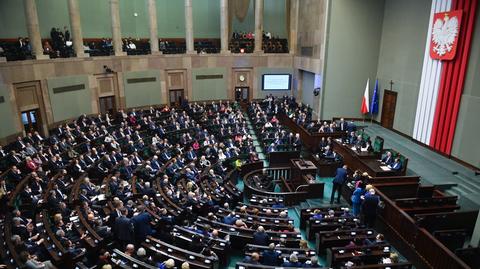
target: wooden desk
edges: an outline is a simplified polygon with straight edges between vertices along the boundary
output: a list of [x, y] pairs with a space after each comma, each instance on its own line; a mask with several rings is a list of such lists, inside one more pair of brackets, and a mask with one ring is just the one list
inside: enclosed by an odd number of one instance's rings
[[311, 174], [315, 175], [317, 171], [317, 167], [316, 166], [312, 161], [300, 159], [292, 159], [290, 160], [291, 164], [291, 180], [295, 182], [296, 181], [300, 181], [302, 180], [302, 176], [307, 174]]
[[398, 172], [391, 170], [383, 170], [381, 167], [385, 165], [377, 160], [381, 157], [377, 154], [366, 152], [358, 152], [351, 149], [349, 145], [344, 145], [340, 142], [336, 140], [332, 140], [333, 150], [343, 157], [344, 163], [348, 165], [351, 170], [358, 170], [366, 172], [373, 177], [384, 177], [398, 175]]
[[311, 154], [310, 159], [317, 167], [317, 174], [321, 177], [334, 177], [336, 172], [336, 169], [342, 166], [342, 165], [341, 161], [330, 159], [319, 157], [315, 156], [317, 155]]
[[347, 132], [320, 133], [312, 133], [302, 126], [299, 125], [290, 118], [284, 114], [280, 114], [276, 116], [279, 119], [280, 123], [286, 126], [290, 129], [295, 133], [299, 133], [302, 141], [303, 146], [310, 150], [310, 151], [314, 152], [318, 151], [318, 147], [322, 138], [326, 138], [330, 137], [335, 138], [341, 138], [347, 135]]

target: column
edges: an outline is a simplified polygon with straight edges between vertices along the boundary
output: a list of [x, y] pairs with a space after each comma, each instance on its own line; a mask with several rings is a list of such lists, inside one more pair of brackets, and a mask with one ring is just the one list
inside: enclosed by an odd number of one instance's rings
[[193, 27], [192, 5], [192, 0], [185, 0], [185, 22], [186, 42], [186, 53], [189, 54], [193, 54], [195, 53], [194, 48]]
[[148, 2], [149, 17], [150, 35], [150, 42], [151, 54], [155, 55], [162, 54], [159, 50], [158, 30], [157, 19], [156, 4], [156, 0], [147, 0]]
[[121, 28], [120, 23], [119, 4], [119, 0], [110, 0], [111, 19], [112, 23], [112, 39], [114, 51], [114, 56], [119, 56], [126, 55], [126, 54], [122, 49]]
[[229, 15], [228, 8], [228, 0], [220, 0], [220, 8], [221, 28], [220, 32], [221, 38], [221, 53], [229, 53], [229, 22], [228, 13]]
[[297, 0], [291, 0], [290, 15], [289, 13], [290, 18], [289, 33], [289, 41], [288, 39], [289, 53], [291, 54], [295, 54], [297, 49], [297, 35], [298, 19], [299, 1]]
[[80, 14], [78, 4], [78, 0], [68, 0], [68, 11], [69, 13], [71, 30], [73, 42], [73, 47], [76, 54], [76, 57], [88, 57], [89, 55], [85, 53], [84, 54], [83, 43], [83, 38], [80, 19]]
[[263, 34], [263, 15], [264, 1], [262, 0], [255, 0], [255, 41], [254, 52], [259, 53], [259, 52], [263, 52], [262, 48]]
[[35, 0], [24, 0], [25, 15], [26, 19], [28, 33], [31, 47], [33, 56], [37, 59], [47, 59], [50, 57], [47, 55], [43, 55], [43, 50], [40, 33], [37, 13], [36, 4]]

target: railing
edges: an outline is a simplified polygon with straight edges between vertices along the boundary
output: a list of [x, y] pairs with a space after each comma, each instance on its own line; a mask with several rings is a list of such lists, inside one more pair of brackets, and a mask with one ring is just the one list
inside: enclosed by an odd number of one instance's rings
[[273, 180], [280, 180], [280, 178], [289, 179], [290, 179], [291, 171], [290, 167], [279, 167], [275, 168], [269, 168], [266, 170], [267, 174], [273, 178]]
[[[261, 196], [278, 197], [283, 198], [284, 205], [287, 206], [298, 204], [303, 201], [309, 197], [309, 191], [291, 192], [272, 192], [257, 188], [251, 185], [250, 178], [256, 175], [263, 175], [264, 170], [269, 176], [271, 172], [273, 176], [280, 178], [282, 174], [290, 174], [290, 168], [281, 167], [279, 168], [270, 168], [255, 170], [251, 171], [244, 176], [244, 192], [249, 198], [254, 194], [263, 195]], [[275, 182], [280, 182], [280, 179], [276, 180], [274, 179]]]
[[458, 269], [471, 268], [461, 260], [452, 252], [434, 237], [424, 228], [419, 228], [421, 229], [417, 229], [417, 235], [416, 235], [413, 247], [420, 256], [431, 268], [440, 269]]
[[415, 251], [416, 255], [422, 260], [427, 268], [438, 269], [464, 269], [471, 268], [440, 242], [436, 239], [425, 229], [418, 227], [414, 219], [407, 214], [383, 193], [377, 189], [377, 193], [382, 201], [384, 202], [385, 206], [379, 216], [380, 218], [389, 230], [394, 233], [406, 244]]

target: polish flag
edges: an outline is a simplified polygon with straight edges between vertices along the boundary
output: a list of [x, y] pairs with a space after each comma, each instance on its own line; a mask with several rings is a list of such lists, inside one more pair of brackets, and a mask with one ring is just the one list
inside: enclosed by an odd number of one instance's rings
[[369, 101], [369, 80], [368, 78], [364, 94], [362, 101], [361, 112], [362, 114], [366, 114], [369, 113], [369, 106], [370, 108]]

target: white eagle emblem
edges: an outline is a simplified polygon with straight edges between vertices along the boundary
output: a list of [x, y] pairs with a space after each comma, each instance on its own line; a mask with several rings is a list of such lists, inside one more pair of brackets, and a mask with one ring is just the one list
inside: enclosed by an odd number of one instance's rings
[[456, 16], [450, 18], [447, 14], [442, 21], [439, 17], [435, 22], [433, 27], [432, 36], [432, 40], [434, 44], [433, 51], [437, 53], [440, 57], [451, 51], [457, 35], [459, 30], [459, 22]]

